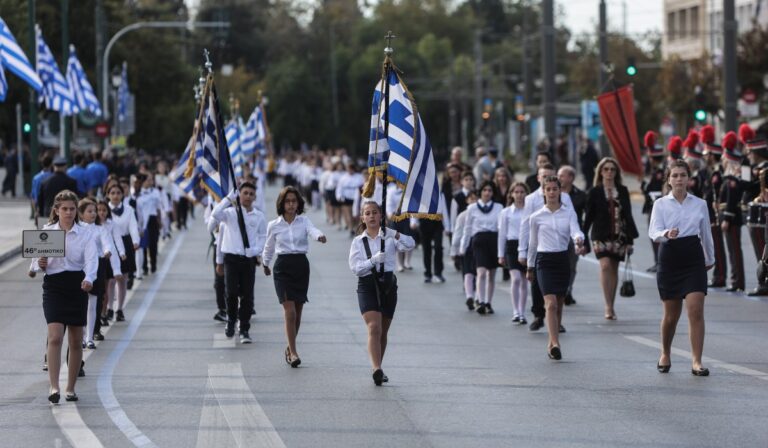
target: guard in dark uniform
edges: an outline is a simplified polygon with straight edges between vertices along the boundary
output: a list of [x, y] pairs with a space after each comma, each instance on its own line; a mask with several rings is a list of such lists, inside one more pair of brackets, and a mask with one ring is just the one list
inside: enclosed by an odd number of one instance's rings
[[[647, 153], [649, 166], [648, 173], [650, 177], [647, 181], [643, 181], [641, 186], [645, 199], [642, 211], [647, 217], [649, 223], [654, 201], [663, 195], [663, 190], [665, 179], [665, 171], [664, 162], [665, 156], [663, 147], [657, 144], [657, 137], [656, 133], [652, 131], [648, 131], [645, 135], [644, 142]], [[648, 268], [646, 272], [656, 272], [658, 261], [658, 248], [660, 243], [656, 243], [651, 239], [654, 258], [654, 265]]]
[[708, 285], [710, 287], [726, 287], [727, 266], [725, 248], [722, 231], [718, 217], [718, 209], [720, 192], [724, 177], [724, 173], [721, 165], [722, 147], [714, 142], [715, 138], [714, 128], [710, 125], [706, 125], [699, 130], [700, 140], [704, 147], [703, 153], [707, 168], [706, 182], [704, 190], [704, 198], [707, 203], [709, 210], [715, 257], [715, 264], [712, 278]]
[[695, 196], [703, 199], [706, 180], [705, 172], [703, 162], [703, 154], [699, 146], [699, 136], [698, 132], [691, 130], [683, 143], [683, 147], [685, 148], [684, 159], [688, 165], [691, 171], [691, 175], [689, 179], [688, 191]]
[[[761, 261], [766, 244], [765, 235], [766, 220], [764, 211], [768, 204], [763, 201], [761, 193], [760, 173], [768, 167], [768, 139], [756, 135], [753, 129], [746, 124], [742, 124], [739, 129], [739, 136], [744, 146], [744, 150], [750, 162], [750, 179], [743, 179], [744, 192], [742, 199], [742, 210], [744, 214], [756, 260]], [[750, 291], [747, 295], [754, 296], [768, 295], [768, 286], [764, 279], [755, 290]]]
[[743, 291], [745, 287], [745, 281], [743, 255], [741, 248], [741, 228], [743, 221], [740, 205], [741, 198], [743, 194], [742, 182], [740, 178], [742, 154], [737, 147], [738, 138], [734, 132], [730, 131], [724, 137], [722, 141], [725, 163], [725, 174], [720, 191], [719, 204], [719, 218], [727, 249], [731, 271], [731, 285], [725, 290], [730, 292]]
[[54, 169], [53, 174], [43, 181], [40, 187], [37, 199], [38, 216], [45, 217], [50, 215], [55, 196], [60, 192], [64, 190], [77, 191], [77, 181], [66, 174], [67, 159], [61, 156], [57, 156], [53, 161]]

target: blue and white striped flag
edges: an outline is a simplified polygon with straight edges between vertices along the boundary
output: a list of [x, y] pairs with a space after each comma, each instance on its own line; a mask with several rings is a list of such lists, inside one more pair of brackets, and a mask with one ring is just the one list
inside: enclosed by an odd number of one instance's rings
[[[411, 217], [426, 219], [441, 220], [443, 210], [441, 206], [439, 185], [433, 152], [414, 100], [393, 65], [387, 80], [389, 84], [389, 100], [388, 117], [384, 117], [384, 104], [383, 81], [377, 85], [374, 92], [371, 121], [369, 153], [369, 167], [374, 168], [387, 161], [387, 177], [405, 189], [398, 210], [394, 211], [396, 221]], [[387, 118], [389, 122], [388, 136], [383, 135]]]
[[123, 62], [121, 76], [121, 82], [118, 88], [118, 121], [121, 122], [125, 121], [126, 116], [128, 107], [128, 104], [130, 100], [130, 92], [128, 84], [127, 67], [127, 62]]
[[195, 142], [194, 149], [195, 159], [190, 159], [184, 176], [191, 177], [194, 173], [196, 167], [199, 171], [203, 187], [218, 201], [225, 197], [229, 192], [231, 179], [229, 154], [225, 136], [219, 124], [218, 99], [215, 93], [215, 89], [212, 77], [210, 75], [204, 91], [203, 102], [193, 136]]
[[185, 149], [176, 166], [171, 171], [169, 176], [173, 181], [187, 195], [192, 196], [195, 188], [200, 182], [200, 175], [199, 168], [194, 166], [192, 175], [186, 178], [185, 173], [189, 161], [191, 152], [194, 146], [194, 136], [190, 138], [190, 139]]
[[74, 97], [67, 81], [62, 74], [58, 67], [51, 51], [45, 42], [40, 27], [36, 27], [37, 45], [37, 71], [43, 83], [43, 89], [40, 96], [40, 102], [45, 104], [46, 108], [49, 110], [58, 112], [65, 116], [72, 115], [80, 111], [75, 102]]
[[7, 69], [14, 73], [36, 91], [42, 90], [43, 85], [41, 80], [32, 66], [4, 21], [0, 17], [0, 101], [4, 101], [7, 93], [8, 87], [4, 72]]
[[70, 45], [70, 54], [67, 66], [66, 78], [73, 94], [75, 102], [80, 110], [87, 110], [98, 116], [102, 115], [101, 107], [97, 97], [91, 85], [87, 79], [86, 75], [82, 66], [76, 55], [76, 51], [74, 45]]
[[268, 128], [263, 105], [259, 105], [254, 110], [246, 123], [245, 132], [243, 136], [242, 147], [243, 154], [246, 158], [250, 158], [255, 152], [262, 156], [266, 155], [268, 140]]
[[234, 170], [235, 177], [240, 179], [243, 175], [243, 165], [245, 162], [241, 149], [241, 131], [237, 120], [233, 120], [225, 127], [225, 134], [228, 147]]

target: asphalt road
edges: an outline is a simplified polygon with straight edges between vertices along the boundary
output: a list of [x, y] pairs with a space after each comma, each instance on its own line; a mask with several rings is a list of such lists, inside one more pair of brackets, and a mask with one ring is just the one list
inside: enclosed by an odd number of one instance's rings
[[[291, 369], [283, 360], [284, 339], [282, 314], [271, 280], [259, 272], [256, 281], [256, 312], [251, 333], [253, 345], [237, 345], [223, 338], [223, 325], [211, 320], [215, 310], [210, 259], [205, 256], [209, 239], [199, 218], [187, 232], [177, 233], [162, 249], [159, 271], [136, 287], [126, 311], [128, 321], [111, 326], [106, 338], [87, 358], [86, 377], [77, 382], [78, 404], [47, 405], [47, 374], [40, 369], [46, 336], [39, 281], [25, 277], [26, 265], [12, 262], [0, 266], [0, 336], [6, 343], [0, 366], [0, 447], [240, 447], [596, 447], [689, 447], [768, 446], [768, 356], [765, 349], [768, 338], [768, 302], [711, 290], [706, 305], [707, 332], [704, 355], [712, 376], [701, 378], [691, 376], [686, 321], [681, 318], [669, 375], [656, 373], [661, 308], [652, 275], [635, 275], [636, 298], [617, 298], [618, 321], [605, 321], [594, 259], [580, 261], [575, 296], [579, 303], [565, 309], [564, 323], [568, 331], [561, 340], [565, 360], [555, 363], [546, 357], [546, 332], [533, 333], [513, 323], [508, 286], [497, 279], [496, 314], [483, 316], [465, 310], [459, 274], [448, 268], [446, 284], [422, 284], [419, 250], [414, 256], [415, 270], [399, 274], [399, 303], [384, 364], [390, 382], [382, 388], [373, 386], [366, 350], [366, 332], [357, 307], [354, 276], [346, 266], [350, 237], [325, 225], [322, 215], [312, 211], [309, 217], [328, 234], [328, 245], [312, 244], [310, 296], [299, 337], [300, 369]], [[638, 241], [635, 268], [642, 272], [650, 263], [650, 243]], [[267, 204], [272, 203], [276, 190], [269, 190]]]

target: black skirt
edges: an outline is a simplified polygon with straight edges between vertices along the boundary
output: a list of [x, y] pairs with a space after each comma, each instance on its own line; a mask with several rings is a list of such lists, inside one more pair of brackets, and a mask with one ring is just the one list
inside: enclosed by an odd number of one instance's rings
[[85, 326], [87, 319], [88, 294], [80, 288], [85, 275], [83, 271], [64, 271], [59, 273], [44, 276], [43, 283], [43, 309], [47, 324], [58, 323], [73, 326]]
[[397, 303], [397, 279], [393, 272], [385, 272], [383, 279], [377, 282], [373, 274], [362, 277], [358, 277], [358, 284], [357, 288], [358, 302], [361, 314], [371, 311], [376, 311], [381, 312], [383, 316], [391, 319], [394, 315]]
[[308, 289], [310, 272], [308, 260], [305, 254], [280, 254], [276, 259], [273, 270], [273, 276], [276, 293], [281, 304], [288, 300], [299, 303], [304, 303], [308, 301], [307, 295]]
[[127, 275], [136, 272], [135, 255], [134, 244], [132, 240], [130, 235], [122, 235], [122, 241], [125, 247], [125, 260], [121, 260], [121, 270], [124, 275]]
[[565, 296], [569, 287], [571, 274], [569, 253], [567, 250], [560, 252], [538, 252], [536, 256], [536, 278], [542, 295], [548, 295]]
[[702, 246], [698, 236], [689, 236], [667, 241], [661, 244], [659, 250], [659, 261], [657, 273], [657, 285], [661, 300], [684, 299], [687, 294], [694, 292], [700, 292], [707, 295], [707, 274]]
[[97, 278], [95, 280], [92, 288], [89, 294], [93, 295], [97, 297], [102, 297], [106, 291], [106, 285], [108, 278], [108, 274], [107, 270], [109, 265], [109, 258], [100, 257], [98, 260]]
[[472, 236], [471, 243], [474, 256], [475, 266], [479, 268], [494, 269], [499, 267], [497, 254], [498, 234], [497, 232], [480, 232]]
[[476, 275], [476, 268], [473, 250], [472, 249], [472, 244], [471, 239], [469, 245], [465, 253], [461, 258], [462, 266], [462, 274], [464, 275], [469, 274]]
[[519, 262], [519, 258], [518, 251], [519, 240], [507, 240], [506, 243], [505, 249], [506, 267], [511, 270], [517, 270], [525, 273], [526, 268]]

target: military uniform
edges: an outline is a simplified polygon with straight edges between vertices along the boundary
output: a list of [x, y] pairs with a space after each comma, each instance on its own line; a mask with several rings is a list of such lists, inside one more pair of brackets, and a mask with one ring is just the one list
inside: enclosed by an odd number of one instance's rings
[[[644, 137], [644, 142], [648, 157], [648, 171], [651, 175], [647, 181], [643, 180], [641, 187], [645, 198], [642, 211], [647, 217], [648, 223], [650, 223], [650, 217], [653, 207], [654, 201], [663, 195], [665, 180], [664, 153], [664, 149], [656, 144], [656, 134], [652, 131], [647, 131]], [[651, 240], [652, 247], [654, 258], [654, 265], [647, 269], [648, 272], [656, 272], [658, 261], [658, 251], [660, 243], [657, 243]]]
[[724, 287], [727, 273], [727, 267], [725, 249], [723, 238], [723, 234], [718, 217], [718, 213], [720, 200], [720, 193], [724, 178], [724, 174], [721, 167], [718, 165], [712, 169], [705, 187], [705, 194], [704, 198], [707, 204], [710, 215], [711, 228], [715, 252], [715, 264], [712, 279], [708, 286], [715, 287]]
[[[753, 162], [750, 168], [751, 172], [751, 178], [743, 183], [742, 210], [758, 265], [763, 258], [766, 244], [766, 214], [768, 214], [768, 205], [761, 194], [762, 187], [760, 177], [761, 172], [768, 169], [768, 139], [756, 136], [755, 132], [747, 125], [743, 124], [739, 129], [739, 135], [744, 145], [745, 151]], [[749, 295], [756, 296], [768, 295], [768, 279], [758, 273], [758, 288], [750, 292]]]

